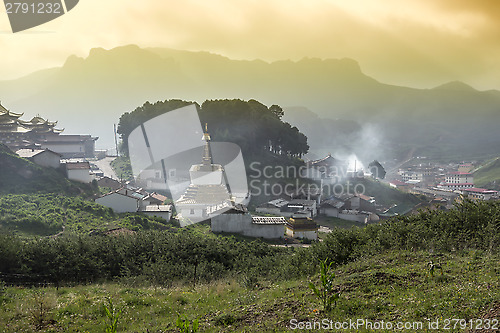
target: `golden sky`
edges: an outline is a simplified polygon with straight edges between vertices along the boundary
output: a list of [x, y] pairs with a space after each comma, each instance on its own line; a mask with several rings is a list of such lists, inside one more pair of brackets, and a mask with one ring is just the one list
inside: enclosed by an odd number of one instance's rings
[[479, 89], [500, 89], [500, 0], [221, 0], [81, 0], [74, 9], [58, 19], [27, 31], [12, 34], [5, 11], [0, 12], [0, 80], [19, 77], [38, 69], [62, 65], [70, 54], [86, 57], [91, 48], [102, 47], [107, 49], [126, 44], [136, 44], [142, 47], [165, 47], [179, 49], [208, 51], [236, 59], [262, 59], [268, 61], [287, 59], [298, 60], [304, 57], [335, 58], [349, 57], [357, 60], [365, 73], [383, 82], [416, 87], [429, 88], [451, 80], [462, 80]]

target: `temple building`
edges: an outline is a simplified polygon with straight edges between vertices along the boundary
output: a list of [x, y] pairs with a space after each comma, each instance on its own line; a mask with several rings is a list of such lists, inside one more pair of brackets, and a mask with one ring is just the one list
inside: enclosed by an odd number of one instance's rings
[[287, 236], [294, 238], [303, 238], [311, 240], [318, 240], [318, 230], [319, 228], [315, 221], [308, 217], [291, 217], [287, 222], [285, 226], [286, 228], [286, 232]]
[[15, 113], [7, 109], [0, 104], [0, 143], [7, 145], [10, 149], [14, 151], [25, 148], [29, 148], [48, 149], [62, 155], [63, 158], [73, 158], [94, 157], [95, 153], [95, 141], [99, 138], [88, 135], [60, 135], [65, 130], [56, 128], [57, 122], [51, 122], [39, 116], [33, 117], [30, 121], [20, 120], [23, 114]]
[[206, 129], [202, 138], [205, 142], [203, 155], [201, 164], [192, 165], [189, 171], [190, 177], [190, 184], [184, 193], [175, 203], [176, 208], [179, 214], [179, 218], [181, 222], [181, 226], [187, 225], [205, 220], [209, 218], [214, 214], [228, 209], [233, 206], [234, 201], [230, 192], [223, 165], [213, 163], [212, 155], [210, 145], [210, 136]]

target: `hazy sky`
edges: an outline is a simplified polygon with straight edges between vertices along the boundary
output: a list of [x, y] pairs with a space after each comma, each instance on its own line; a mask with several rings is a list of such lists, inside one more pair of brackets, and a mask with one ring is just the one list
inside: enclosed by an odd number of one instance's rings
[[500, 0], [216, 0], [80, 0], [79, 4], [67, 14], [51, 22], [24, 32], [12, 34], [5, 11], [0, 12], [0, 80], [18, 77], [39, 69], [62, 65], [67, 57], [72, 54], [86, 57], [91, 48], [102, 47], [107, 49], [126, 44], [208, 51], [236, 59], [262, 59], [268, 61], [284, 59], [298, 60], [304, 57], [337, 58], [349, 57], [358, 61], [365, 73], [383, 82], [418, 87], [431, 87], [452, 80], [462, 80], [480, 89], [500, 88]]

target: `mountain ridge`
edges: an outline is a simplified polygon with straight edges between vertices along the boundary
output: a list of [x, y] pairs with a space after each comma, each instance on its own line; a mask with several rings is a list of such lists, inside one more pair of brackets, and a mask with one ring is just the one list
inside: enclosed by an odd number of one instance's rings
[[[198, 52], [158, 48], [141, 48], [135, 45], [127, 45], [107, 50], [100, 48], [91, 49], [87, 58], [70, 56], [62, 67], [37, 72], [17, 80], [0, 81], [1, 100], [6, 107], [17, 112], [23, 112], [28, 116], [39, 114], [44, 117], [59, 121], [60, 126], [65, 127], [67, 133], [91, 134], [99, 137], [98, 146], [113, 147], [113, 125], [124, 112], [129, 112], [148, 101], [152, 102], [170, 99], [182, 99], [200, 102], [212, 99], [255, 99], [267, 105], [277, 104], [283, 107], [304, 106], [323, 118], [352, 120], [362, 123], [381, 124], [391, 130], [392, 140], [407, 136], [413, 140], [418, 136], [420, 130], [438, 129], [444, 126], [448, 132], [458, 130], [486, 132], [492, 129], [491, 124], [497, 121], [500, 108], [500, 91], [479, 91], [463, 83], [447, 83], [432, 89], [421, 89], [385, 84], [363, 73], [361, 66], [353, 59], [332, 59], [304, 58], [298, 61], [284, 60], [269, 62], [261, 60], [233, 60], [225, 56], [202, 51]], [[495, 137], [493, 142], [499, 142], [500, 138]]]

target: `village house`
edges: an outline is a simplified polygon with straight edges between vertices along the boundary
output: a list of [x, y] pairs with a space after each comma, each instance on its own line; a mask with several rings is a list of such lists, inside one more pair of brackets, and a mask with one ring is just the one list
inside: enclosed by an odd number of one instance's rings
[[283, 238], [285, 233], [285, 227], [286, 221], [284, 217], [273, 217], [251, 216], [244, 205], [235, 205], [223, 213], [212, 217], [211, 220], [211, 228], [212, 232], [224, 232], [241, 234], [245, 236], [270, 239]]
[[340, 212], [342, 211], [345, 205], [344, 201], [332, 199], [333, 200], [326, 200], [321, 203], [320, 208], [320, 214], [323, 215], [330, 217], [338, 217]]
[[399, 190], [403, 192], [408, 192], [409, 190], [410, 185], [408, 183], [400, 181], [401, 180], [393, 180], [389, 182], [389, 184], [390, 186]]
[[266, 214], [280, 215], [280, 212], [283, 206], [286, 206], [289, 202], [283, 199], [276, 199], [262, 204], [255, 208], [257, 213]]
[[364, 211], [376, 212], [376, 205], [375, 198], [373, 197], [362, 194], [356, 194], [356, 195], [349, 199], [351, 209], [359, 210]]
[[117, 213], [133, 212], [137, 212], [143, 209], [150, 204], [149, 200], [149, 195], [145, 194], [140, 191], [136, 190], [132, 190], [125, 187], [112, 192], [106, 194], [102, 196], [95, 200], [95, 202], [102, 205], [110, 208]]
[[168, 200], [168, 197], [165, 196], [156, 192], [153, 192], [149, 194], [149, 198], [148, 200], [150, 201], [151, 205], [164, 205], [166, 200]]
[[315, 217], [317, 214], [317, 205], [315, 200], [295, 199], [289, 201], [282, 199], [276, 199], [260, 205], [256, 208], [256, 213], [279, 215], [285, 217], [291, 217], [295, 215], [301, 215], [307, 217]]
[[168, 221], [171, 219], [172, 215], [172, 205], [164, 205], [154, 204], [152, 205], [148, 205], [142, 208], [142, 209], [138, 211], [149, 216], [153, 216], [162, 218]]
[[328, 200], [323, 201], [320, 206], [320, 214], [330, 217], [334, 217], [357, 222], [366, 223], [379, 221], [379, 217], [376, 213], [375, 198], [359, 194], [355, 196], [343, 196], [342, 198], [334, 197]]
[[462, 190], [462, 194], [466, 197], [473, 200], [487, 200], [498, 199], [498, 191], [485, 189], [481, 188], [468, 188]]
[[98, 186], [102, 188], [109, 188], [114, 191], [124, 186], [123, 185], [123, 184], [117, 180], [111, 178], [107, 176], [103, 176], [105, 177], [100, 177], [97, 181]]
[[96, 199], [95, 202], [102, 205], [110, 208], [117, 213], [130, 213], [139, 212], [149, 216], [154, 216], [162, 218], [169, 222], [172, 216], [172, 205], [165, 205], [164, 203], [168, 198], [158, 193], [149, 193], [140, 188], [125, 186], [102, 196]]
[[91, 183], [93, 179], [90, 172], [90, 166], [89, 162], [69, 162], [64, 164], [63, 165], [68, 179], [83, 183]]
[[37, 149], [31, 148], [33, 149], [21, 149], [16, 151], [16, 154], [23, 158], [29, 159], [34, 163], [41, 166], [56, 169], [60, 167], [61, 161], [61, 155], [48, 149]]

